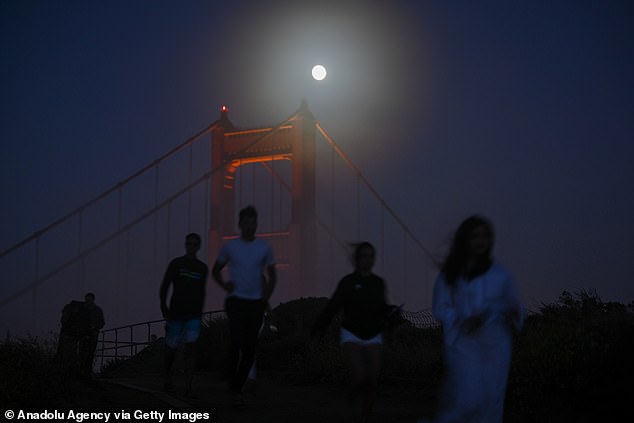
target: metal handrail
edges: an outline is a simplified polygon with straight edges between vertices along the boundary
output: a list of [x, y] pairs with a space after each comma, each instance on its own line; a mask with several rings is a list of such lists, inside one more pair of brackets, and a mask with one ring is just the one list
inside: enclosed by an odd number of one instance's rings
[[[102, 330], [99, 334], [99, 345], [96, 351], [95, 357], [100, 369], [107, 363], [106, 359], [115, 359], [132, 357], [153, 343], [155, 340], [152, 333], [152, 327], [166, 322], [166, 319], [158, 319]], [[215, 310], [202, 313], [202, 319], [204, 320], [210, 317], [224, 312], [224, 310]], [[143, 327], [147, 328], [143, 334], [137, 334], [135, 337], [135, 329]], [[124, 334], [120, 337], [120, 332], [129, 332]], [[114, 339], [111, 339], [109, 335], [113, 335]]]

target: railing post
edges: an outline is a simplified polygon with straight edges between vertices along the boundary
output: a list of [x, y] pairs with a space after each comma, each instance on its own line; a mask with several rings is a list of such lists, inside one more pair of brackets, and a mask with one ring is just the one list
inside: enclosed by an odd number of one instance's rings
[[132, 357], [135, 353], [135, 349], [133, 335], [133, 326], [131, 325], [129, 326], [130, 330], [130, 357]]
[[102, 369], [104, 364], [105, 344], [105, 333], [104, 331], [100, 331], [101, 341], [101, 356], [100, 369]]

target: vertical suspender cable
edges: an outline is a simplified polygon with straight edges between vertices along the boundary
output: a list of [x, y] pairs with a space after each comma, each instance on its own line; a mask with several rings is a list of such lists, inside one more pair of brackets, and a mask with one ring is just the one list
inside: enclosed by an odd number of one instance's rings
[[408, 280], [407, 279], [407, 234], [404, 230], [403, 233], [403, 294], [401, 302], [408, 298], [407, 295], [408, 294], [407, 289]]
[[[153, 251], [152, 276], [152, 280], [158, 282], [159, 279], [158, 274], [158, 245], [157, 247], [158, 239], [158, 210], [153, 213], [153, 238], [152, 247]], [[153, 169], [155, 169], [154, 186], [154, 207], [156, 211], [158, 204], [159, 178], [159, 166], [158, 161]]]
[[[210, 197], [211, 197], [210, 188], [210, 178], [206, 178], [204, 193], [205, 193], [205, 198], [203, 220], [203, 228], [204, 232], [203, 237], [207, 238], [209, 232], [209, 228], [210, 224], [209, 219]], [[208, 244], [207, 242], [203, 247], [203, 251], [206, 252], [206, 256], [209, 257]]]
[[240, 181], [239, 185], [240, 189], [239, 199], [239, 203], [235, 209], [240, 210], [243, 206], [243, 193], [244, 189], [243, 176], [243, 167], [241, 159], [238, 164], [239, 168], [239, 177]]
[[84, 270], [85, 258], [81, 256], [82, 252], [83, 224], [83, 209], [79, 212], [78, 221], [79, 219], [78, 226], [78, 243], [77, 254], [79, 258], [80, 256], [79, 263], [79, 281], [80, 287], [82, 292], [85, 292]]
[[[330, 198], [331, 202], [330, 219], [330, 226], [333, 233], [335, 232], [335, 198], [334, 194], [335, 178], [335, 150], [331, 147], [331, 177]], [[334, 270], [334, 249], [333, 238], [334, 237], [330, 236], [329, 248], [330, 252], [330, 278], [331, 284], [334, 284], [335, 277]]]
[[[38, 235], [35, 240], [35, 261], [34, 265], [35, 269], [34, 268], [35, 274], [35, 281], [39, 280], [40, 249], [39, 246], [40, 240], [40, 236]], [[33, 327], [37, 327], [39, 320], [37, 314], [38, 314], [37, 299], [37, 288], [33, 289], [32, 302], [32, 311], [31, 315], [33, 319]]]
[[117, 230], [120, 230], [122, 225], [122, 185], [120, 185], [118, 189], [118, 203], [117, 210], [118, 208], [117, 223]]
[[381, 225], [380, 223], [381, 231], [380, 237], [381, 251], [381, 267], [382, 271], [385, 275], [386, 272], [385, 265], [385, 219], [384, 215], [385, 207], [384, 209], [383, 204], [381, 201]]
[[279, 216], [278, 225], [281, 231], [283, 228], [283, 193], [281, 180], [278, 184], [278, 195], [279, 199], [278, 212]]
[[252, 170], [252, 174], [251, 195], [252, 193], [251, 205], [255, 205], [255, 200], [256, 184], [255, 169], [255, 165], [251, 164], [253, 165], [250, 165]]
[[[187, 181], [188, 186], [191, 185], [192, 180], [193, 164], [193, 144], [191, 144], [188, 149], [189, 153], [189, 158], [188, 179], [188, 183]], [[192, 189], [187, 189], [188, 199], [187, 222], [188, 233], [193, 229], [191, 227], [191, 209], [192, 197], [191, 193]]]
[[357, 173], [356, 183], [357, 181], [356, 204], [356, 211], [357, 217], [356, 215], [357, 227], [357, 242], [361, 242], [361, 220], [360, 199], [360, 188], [361, 180], [359, 175]]
[[274, 161], [273, 156], [271, 156], [270, 165], [272, 170], [271, 179], [270, 178], [271, 184], [271, 189], [270, 212], [270, 231], [275, 233], [274, 218], [274, 176], [275, 172], [274, 165], [275, 159]]
[[167, 254], [168, 258], [171, 254], [170, 248], [171, 232], [171, 206], [172, 202], [170, 201], [167, 206], [167, 237], [166, 242]]
[[[123, 198], [122, 190], [123, 184], [120, 184], [117, 191], [118, 195], [117, 216], [117, 244], [116, 259], [119, 282], [119, 288], [120, 292], [124, 292], [126, 288], [121, 286], [122, 282], [125, 286], [125, 278], [123, 274], [123, 270], [121, 254], [122, 250], [122, 236], [120, 231], [122, 226], [122, 222]], [[125, 309], [125, 313], [129, 310]]]
[[123, 297], [125, 302], [124, 307], [124, 311], [129, 312], [130, 310], [130, 304], [128, 300], [130, 297], [130, 285], [129, 281], [130, 277], [129, 275], [130, 249], [129, 245], [130, 243], [130, 232], [128, 229], [125, 233], [125, 254], [123, 259], [124, 261], [124, 284], [125, 288]]

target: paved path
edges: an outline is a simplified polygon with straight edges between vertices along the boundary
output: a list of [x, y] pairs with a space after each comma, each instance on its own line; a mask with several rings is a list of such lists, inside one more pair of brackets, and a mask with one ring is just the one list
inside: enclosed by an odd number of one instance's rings
[[[186, 398], [183, 394], [182, 381], [176, 380], [177, 389], [175, 393], [167, 394], [162, 389], [162, 380], [158, 375], [154, 375], [132, 378], [102, 379], [93, 384], [84, 396], [81, 406], [97, 411], [101, 407], [112, 409], [124, 409], [129, 412], [139, 409], [148, 412], [154, 411], [193, 412], [209, 412], [211, 417], [208, 421], [222, 423], [246, 422], [265, 423], [303, 422], [308, 423], [337, 422], [344, 421], [345, 413], [345, 393], [342, 387], [322, 384], [312, 385], [295, 385], [285, 381], [262, 377], [255, 390], [245, 395], [248, 404], [247, 408], [237, 409], [231, 406], [231, 397], [224, 383], [212, 374], [198, 374], [194, 382], [197, 398]], [[377, 402], [373, 422], [414, 423], [419, 416], [428, 414], [431, 400], [412, 389], [397, 390], [384, 388]], [[173, 419], [168, 421], [190, 421]]]

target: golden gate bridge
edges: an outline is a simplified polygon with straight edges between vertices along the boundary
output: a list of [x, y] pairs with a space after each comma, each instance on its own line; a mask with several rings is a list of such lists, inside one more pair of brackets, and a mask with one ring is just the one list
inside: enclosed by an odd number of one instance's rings
[[[186, 233], [198, 231], [206, 242], [200, 252], [201, 258], [212, 264], [222, 242], [237, 235], [237, 210], [249, 204], [255, 205], [260, 214], [258, 234], [273, 245], [280, 279], [271, 306], [302, 297], [329, 296], [340, 278], [351, 270], [349, 244], [363, 240], [371, 241], [378, 248], [375, 272], [386, 279], [392, 303], [405, 305], [406, 310], [420, 310], [431, 305], [431, 289], [436, 267], [435, 259], [322, 126], [303, 102], [298, 110], [278, 125], [240, 130], [230, 120], [225, 105], [220, 112], [220, 118], [179, 145], [120, 182], [30, 236], [0, 252], [0, 270], [3, 280], [0, 296], [0, 333], [23, 334], [40, 334], [58, 329], [61, 307], [71, 299], [83, 298], [84, 292], [93, 291], [106, 315], [107, 328], [159, 318], [158, 293], [163, 271], [170, 259], [183, 253], [183, 240]], [[206, 310], [220, 309], [225, 295], [211, 282], [208, 287]]]

